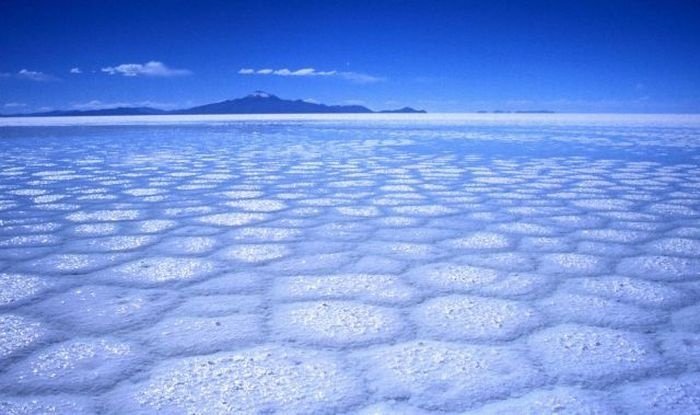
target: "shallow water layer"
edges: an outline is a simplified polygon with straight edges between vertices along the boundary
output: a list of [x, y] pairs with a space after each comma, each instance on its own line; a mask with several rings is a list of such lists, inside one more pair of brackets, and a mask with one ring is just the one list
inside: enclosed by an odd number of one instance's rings
[[445, 414], [700, 414], [700, 118], [690, 116], [502, 116], [224, 117], [1, 120], [0, 148], [0, 414], [254, 414], [258, 413]]

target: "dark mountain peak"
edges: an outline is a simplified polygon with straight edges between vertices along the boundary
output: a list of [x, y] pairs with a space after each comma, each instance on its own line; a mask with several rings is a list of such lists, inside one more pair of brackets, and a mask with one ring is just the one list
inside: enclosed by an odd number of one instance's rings
[[385, 110], [379, 111], [382, 113], [426, 113], [426, 111], [424, 110], [417, 110], [411, 107], [406, 106], [402, 108], [394, 110]]
[[278, 97], [274, 95], [261, 90], [256, 90], [250, 94], [245, 97], [246, 98], [268, 98], [279, 99]]
[[[280, 98], [264, 91], [258, 90], [244, 97], [179, 110], [167, 111], [145, 107], [123, 107], [94, 110], [79, 110], [57, 111], [28, 114], [17, 114], [13, 116], [82, 116], [105, 115], [144, 115], [167, 114], [298, 114], [343, 113], [376, 113], [368, 108], [360, 105], [329, 105], [297, 99], [293, 100]], [[382, 113], [422, 113], [426, 111], [405, 107], [401, 109], [378, 111]]]

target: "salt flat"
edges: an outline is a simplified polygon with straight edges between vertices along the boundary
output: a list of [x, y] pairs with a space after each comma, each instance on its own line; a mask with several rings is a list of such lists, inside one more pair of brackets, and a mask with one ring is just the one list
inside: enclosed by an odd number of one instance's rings
[[336, 414], [700, 414], [700, 117], [687, 115], [468, 115], [429, 115], [105, 117], [0, 119], [0, 413], [5, 414]]

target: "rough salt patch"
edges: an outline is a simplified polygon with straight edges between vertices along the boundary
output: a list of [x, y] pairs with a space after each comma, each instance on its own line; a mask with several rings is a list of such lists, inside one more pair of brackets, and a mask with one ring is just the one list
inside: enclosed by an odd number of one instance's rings
[[627, 230], [609, 229], [595, 229], [593, 230], [583, 230], [576, 233], [573, 236], [581, 239], [605, 242], [624, 243], [636, 243], [647, 240], [652, 236], [650, 233]]
[[10, 237], [4, 237], [0, 238], [0, 249], [20, 247], [33, 247], [50, 246], [59, 244], [64, 240], [60, 236], [51, 234], [33, 234], [31, 235], [21, 235]]
[[328, 271], [336, 271], [344, 265], [352, 261], [357, 256], [354, 254], [343, 252], [339, 253], [328, 253], [313, 255], [296, 255], [292, 257], [275, 262], [267, 266], [270, 271], [301, 273], [315, 271], [321, 272]]
[[181, 305], [172, 311], [170, 315], [177, 316], [210, 317], [214, 317], [223, 316], [235, 313], [254, 313], [260, 310], [263, 305], [263, 298], [258, 295], [216, 295], [188, 296]]
[[394, 400], [390, 400], [370, 405], [349, 413], [353, 415], [428, 415], [432, 413], [431, 411], [425, 410]]
[[647, 244], [645, 248], [649, 253], [664, 255], [673, 255], [693, 257], [700, 256], [700, 240], [684, 238], [666, 238], [653, 241]]
[[217, 252], [216, 257], [223, 260], [234, 261], [249, 263], [261, 263], [282, 258], [290, 255], [292, 251], [286, 245], [278, 244], [238, 244], [221, 250]]
[[352, 203], [349, 200], [335, 197], [328, 197], [324, 198], [312, 198], [300, 200], [299, 199], [296, 203], [303, 206], [324, 207], [333, 207], [347, 205]]
[[580, 208], [601, 211], [625, 211], [632, 210], [637, 204], [637, 203], [630, 201], [619, 199], [582, 199], [578, 200], [574, 200], [570, 202], [572, 205]]
[[204, 278], [218, 271], [218, 263], [207, 259], [180, 257], [163, 257], [155, 256], [137, 260], [113, 267], [95, 275], [99, 280], [145, 285], [161, 284], [176, 281], [191, 281]]
[[379, 346], [358, 352], [353, 356], [358, 365], [365, 370], [368, 387], [378, 398], [402, 400], [419, 407], [447, 411], [457, 411], [469, 408], [491, 399], [502, 398], [542, 383], [543, 377], [524, 356], [508, 348], [496, 346], [481, 346], [433, 341], [411, 341], [391, 346]]
[[51, 321], [70, 327], [73, 332], [86, 334], [99, 333], [105, 333], [129, 327], [137, 327], [157, 319], [162, 313], [173, 305], [177, 298], [174, 293], [162, 290], [144, 290], [126, 289], [118, 287], [85, 285], [72, 289], [64, 293], [52, 296], [36, 306], [34, 310], [44, 315]]
[[542, 330], [530, 336], [528, 343], [530, 353], [537, 357], [548, 374], [557, 378], [561, 382], [574, 382], [587, 385], [597, 385], [644, 376], [663, 367], [665, 363], [656, 349], [652, 338], [636, 333], [626, 331], [572, 324], [564, 324]]
[[314, 217], [322, 215], [326, 211], [322, 208], [312, 207], [300, 207], [288, 209], [284, 214], [291, 217], [298, 217], [302, 218], [307, 217]]
[[405, 216], [383, 216], [375, 221], [379, 226], [398, 227], [408, 227], [417, 226], [423, 223], [425, 219], [415, 217]]
[[119, 225], [112, 223], [90, 223], [88, 224], [83, 224], [74, 226], [70, 232], [75, 235], [82, 236], [105, 236], [117, 233], [119, 229]]
[[700, 333], [700, 304], [695, 304], [679, 310], [673, 313], [671, 320], [673, 324], [677, 329], [691, 332]]
[[268, 200], [258, 199], [245, 199], [247, 200], [242, 200], [227, 202], [224, 203], [225, 206], [236, 208], [249, 212], [277, 212], [285, 209], [289, 206], [282, 201], [269, 199]]
[[496, 250], [505, 249], [511, 247], [513, 243], [512, 239], [502, 234], [490, 232], [475, 232], [466, 236], [445, 241], [445, 245], [452, 248], [472, 250]]
[[544, 414], [569, 415], [617, 415], [618, 413], [611, 402], [607, 399], [603, 393], [596, 391], [579, 389], [571, 387], [559, 386], [550, 389], [540, 389], [519, 397], [488, 404], [476, 410], [467, 412], [462, 415], [540, 415]]
[[665, 309], [678, 307], [687, 303], [691, 299], [688, 294], [680, 290], [661, 283], [620, 276], [612, 276], [608, 277], [570, 279], [564, 282], [562, 287], [567, 291], [590, 294], [618, 301], [639, 305], [644, 307]]
[[228, 350], [258, 341], [262, 339], [262, 321], [260, 316], [249, 314], [233, 314], [235, 315], [212, 317], [175, 317], [167, 318], [148, 328], [130, 335], [141, 342], [149, 345], [152, 350], [164, 355], [187, 355], [206, 354], [224, 350]]
[[0, 228], [0, 235], [5, 235], [10, 236], [22, 234], [44, 233], [48, 233], [57, 231], [64, 226], [60, 223], [48, 222], [43, 222], [39, 223], [35, 223], [20, 225], [8, 226], [4, 226]]
[[94, 253], [92, 254], [53, 254], [37, 259], [26, 262], [20, 265], [22, 269], [32, 273], [51, 274], [55, 273], [60, 274], [82, 274], [102, 269], [127, 260], [133, 257], [131, 253], [109, 254]]
[[685, 206], [679, 204], [663, 203], [657, 203], [648, 206], [646, 211], [656, 214], [662, 215], [668, 217], [679, 217], [683, 218], [690, 217], [695, 217], [700, 216], [700, 211], [691, 207]]
[[142, 211], [126, 209], [124, 210], [105, 210], [83, 211], [73, 213], [66, 216], [66, 219], [73, 222], [104, 222], [127, 221], [139, 219], [142, 217]]
[[557, 275], [559, 274], [581, 276], [594, 275], [606, 272], [608, 269], [607, 261], [598, 256], [572, 253], [559, 253], [557, 254], [547, 254], [541, 256], [541, 264], [538, 270], [544, 273]]
[[14, 314], [0, 314], [0, 366], [4, 366], [5, 360], [32, 346], [44, 340], [49, 336], [49, 332], [44, 325], [39, 322]]
[[198, 218], [198, 221], [202, 223], [219, 226], [241, 226], [262, 221], [268, 219], [269, 215], [261, 213], [240, 213], [224, 213], [205, 216]]
[[112, 386], [125, 376], [137, 369], [142, 360], [139, 350], [132, 344], [106, 338], [77, 338], [45, 348], [10, 366], [4, 374], [2, 382], [7, 390], [30, 391], [34, 393], [44, 391], [79, 391], [83, 393]]
[[153, 219], [151, 220], [147, 220], [139, 221], [129, 224], [128, 230], [134, 233], [139, 234], [148, 234], [161, 233], [165, 231], [176, 227], [178, 224], [177, 222], [172, 220], [158, 219]]
[[552, 236], [560, 233], [560, 230], [554, 227], [534, 223], [520, 222], [514, 222], [512, 223], [506, 223], [493, 226], [493, 230], [500, 232], [518, 235], [541, 236]]
[[71, 240], [63, 245], [63, 249], [69, 252], [81, 252], [85, 253], [92, 252], [115, 252], [135, 250], [151, 245], [158, 241], [158, 238], [154, 236], [138, 235], [118, 235], [99, 238]]
[[688, 373], [677, 377], [659, 378], [646, 380], [635, 383], [623, 384], [615, 395], [615, 399], [623, 412], [630, 413], [653, 415], [681, 414], [686, 415], [700, 415], [700, 373]]
[[33, 196], [42, 195], [48, 193], [48, 191], [44, 189], [16, 189], [18, 190], [13, 190], [7, 191], [8, 194], [20, 196]]
[[225, 197], [231, 199], [251, 199], [258, 198], [264, 195], [263, 191], [251, 190], [233, 190], [220, 193]]
[[389, 275], [365, 274], [340, 274], [336, 275], [312, 276], [298, 276], [275, 279], [271, 295], [278, 300], [292, 301], [297, 300], [344, 299], [352, 299], [366, 302], [384, 304], [402, 304], [410, 302], [417, 298], [419, 294], [416, 289], [404, 283], [402, 279]]
[[280, 339], [308, 344], [327, 346], [365, 345], [395, 338], [401, 335], [404, 325], [399, 313], [396, 309], [369, 305], [348, 301], [334, 301], [328, 300], [293, 303], [276, 306], [271, 322], [271, 327], [273, 331]]
[[421, 216], [425, 216], [429, 217], [451, 215], [460, 212], [456, 209], [440, 205], [415, 205], [413, 206], [402, 206], [392, 207], [391, 211], [399, 215]]
[[217, 239], [215, 238], [204, 236], [179, 236], [175, 237], [170, 237], [160, 242], [155, 248], [157, 251], [167, 255], [201, 255], [213, 252], [217, 244]]
[[159, 195], [160, 194], [165, 193], [165, 189], [151, 188], [130, 188], [132, 189], [127, 189], [122, 192], [128, 195], [139, 197]]
[[226, 234], [226, 236], [231, 238], [232, 240], [251, 243], [252, 242], [283, 242], [297, 240], [303, 233], [301, 230], [288, 228], [280, 228], [256, 226], [254, 227], [245, 227], [233, 230]]
[[669, 256], [659, 256], [649, 255], [624, 258], [620, 261], [617, 267], [617, 273], [628, 276], [652, 280], [667, 281], [681, 281], [696, 278], [700, 275], [700, 259], [696, 258], [688, 258]]
[[496, 281], [502, 274], [492, 269], [444, 262], [424, 265], [412, 269], [406, 274], [407, 278], [419, 285], [444, 291], [465, 292], [471, 292]]
[[415, 307], [411, 313], [412, 318], [418, 328], [419, 335], [431, 338], [447, 340], [510, 340], [530, 331], [542, 323], [541, 314], [531, 307], [521, 302], [484, 297], [450, 295], [452, 296], [440, 297], [429, 300]]
[[379, 217], [382, 213], [380, 209], [374, 206], [347, 206], [345, 207], [339, 207], [335, 208], [337, 212], [343, 215], [353, 217]]
[[561, 237], [522, 237], [518, 246], [520, 250], [527, 252], [568, 252], [573, 250], [573, 244], [570, 239]]
[[359, 250], [368, 254], [391, 257], [401, 260], [428, 260], [446, 257], [447, 253], [431, 244], [421, 243], [397, 242], [370, 241], [360, 245]]
[[214, 209], [210, 206], [187, 206], [185, 207], [176, 207], [164, 209], [162, 212], [162, 215], [168, 217], [181, 217], [196, 216], [211, 213]]
[[236, 414], [286, 413], [291, 414], [338, 413], [360, 402], [364, 391], [362, 383], [332, 355], [322, 352], [270, 346], [262, 346], [234, 352], [188, 358], [162, 363], [155, 368], [149, 378], [142, 383], [121, 387], [109, 395], [112, 408], [120, 408], [112, 413], [128, 413], [142, 415], [155, 412], [196, 414], [203, 413], [215, 415]]
[[666, 318], [663, 314], [627, 304], [620, 303], [614, 299], [606, 299], [595, 296], [576, 294], [565, 292], [558, 292], [553, 295], [538, 302], [538, 307], [550, 316], [548, 321], [566, 323], [578, 323], [608, 327], [623, 328], [648, 327], [662, 322]]
[[0, 397], [0, 414], [8, 415], [93, 415], [98, 412], [92, 399], [80, 396], [61, 394], [63, 395], [33, 396], [12, 397], [8, 396]]
[[39, 277], [24, 274], [4, 273], [0, 273], [0, 307], [7, 306], [13, 306], [23, 302], [36, 296], [53, 285]]

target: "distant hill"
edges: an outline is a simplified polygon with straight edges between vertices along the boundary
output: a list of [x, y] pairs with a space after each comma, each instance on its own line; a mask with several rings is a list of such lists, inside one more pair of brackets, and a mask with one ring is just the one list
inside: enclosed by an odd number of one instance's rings
[[[320, 114], [329, 113], [333, 114], [346, 113], [377, 113], [362, 105], [328, 105], [300, 100], [287, 100], [262, 91], [257, 91], [242, 98], [233, 99], [184, 109], [167, 111], [146, 107], [124, 107], [90, 110], [62, 110], [25, 114], [1, 115], [6, 117], [11, 116], [31, 117], [38, 116], [94, 116], [117, 115], [151, 115], [174, 114]], [[408, 107], [399, 109], [378, 111], [379, 113], [425, 113], [425, 110], [418, 110]]]
[[380, 113], [428, 113], [424, 110], [417, 110], [410, 107], [402, 107], [404, 108], [393, 110], [384, 110], [378, 112]]
[[59, 110], [26, 114], [2, 115], [6, 117], [11, 116], [28, 116], [26, 117], [37, 116], [47, 117], [54, 116], [99, 116], [122, 115], [152, 115], [167, 114], [167, 111], [157, 109], [148, 107], [117, 107], [115, 108], [88, 110]]

